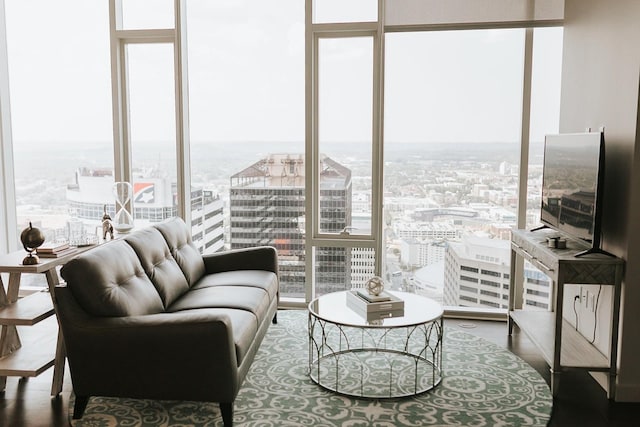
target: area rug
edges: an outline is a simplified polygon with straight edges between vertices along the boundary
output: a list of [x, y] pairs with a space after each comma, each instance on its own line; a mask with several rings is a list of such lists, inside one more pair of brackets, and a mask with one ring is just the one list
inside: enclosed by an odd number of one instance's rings
[[[523, 360], [501, 347], [456, 328], [444, 328], [443, 375], [441, 383], [434, 389], [415, 397], [377, 400], [350, 398], [330, 392], [310, 381], [308, 374], [307, 312], [301, 310], [279, 311], [277, 325], [271, 325], [236, 400], [234, 408], [234, 427], [286, 427], [290, 426], [341, 427], [455, 426], [476, 427], [491, 426], [546, 426], [550, 418], [552, 407], [552, 398], [549, 388], [543, 378]], [[218, 405], [213, 403], [174, 401], [157, 401], [98, 397], [91, 397], [82, 420], [69, 420], [72, 427], [102, 427], [129, 426], [133, 427], [186, 426], [210, 427], [223, 425]], [[73, 395], [70, 400], [69, 413], [73, 413]]]

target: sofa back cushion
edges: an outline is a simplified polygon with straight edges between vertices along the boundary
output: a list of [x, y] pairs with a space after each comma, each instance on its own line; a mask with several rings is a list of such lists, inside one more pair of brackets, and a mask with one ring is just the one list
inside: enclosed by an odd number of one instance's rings
[[191, 231], [180, 217], [175, 217], [155, 225], [163, 236], [173, 257], [181, 269], [190, 286], [197, 282], [205, 273], [205, 268], [202, 256], [192, 241]]
[[148, 227], [130, 234], [124, 239], [133, 249], [137, 255], [145, 272], [157, 290], [166, 308], [185, 292], [189, 290], [189, 285], [184, 274], [173, 257], [165, 240], [161, 233], [156, 228]]
[[163, 303], [155, 287], [145, 273], [139, 260], [131, 246], [123, 240], [116, 240], [104, 244], [88, 251], [71, 260], [62, 267], [61, 274], [75, 298], [85, 311], [94, 316], [113, 317], [141, 315], [158, 313], [164, 310]]

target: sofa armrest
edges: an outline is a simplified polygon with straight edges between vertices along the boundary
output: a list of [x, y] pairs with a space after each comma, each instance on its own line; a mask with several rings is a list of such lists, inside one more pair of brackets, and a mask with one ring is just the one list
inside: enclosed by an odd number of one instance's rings
[[270, 271], [278, 275], [278, 265], [277, 252], [275, 248], [270, 246], [255, 247], [231, 250], [217, 253], [204, 255], [203, 258], [205, 265], [205, 270], [206, 274], [219, 273], [219, 272], [243, 270], [261, 270]]

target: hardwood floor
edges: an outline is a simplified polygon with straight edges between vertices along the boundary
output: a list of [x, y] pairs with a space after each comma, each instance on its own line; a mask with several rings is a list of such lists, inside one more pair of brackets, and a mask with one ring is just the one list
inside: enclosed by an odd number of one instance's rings
[[[549, 426], [556, 427], [633, 427], [637, 426], [640, 413], [640, 404], [615, 403], [609, 402], [603, 389], [586, 373], [578, 371], [563, 372], [559, 394], [554, 401], [554, 408]], [[25, 379], [8, 377], [5, 392], [0, 393], [0, 426], [15, 427], [49, 427], [68, 426], [68, 403], [72, 388], [68, 370], [65, 370], [65, 380], [62, 394], [56, 398], [50, 397], [50, 390], [53, 370], [49, 369], [38, 377]], [[533, 366], [548, 383], [550, 375], [548, 367], [531, 342], [516, 330], [510, 339], [507, 335], [506, 323], [469, 320], [446, 319], [445, 328], [455, 327], [484, 338], [509, 349]]]

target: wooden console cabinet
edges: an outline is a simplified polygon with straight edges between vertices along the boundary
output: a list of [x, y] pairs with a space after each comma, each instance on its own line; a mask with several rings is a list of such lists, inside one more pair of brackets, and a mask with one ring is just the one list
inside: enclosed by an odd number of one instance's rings
[[[551, 390], [553, 395], [557, 395], [561, 372], [566, 369], [582, 369], [593, 372], [599, 371], [608, 373], [609, 379], [608, 399], [615, 399], [617, 348], [621, 283], [624, 263], [622, 259], [600, 253], [594, 253], [575, 257], [576, 254], [590, 247], [581, 241], [567, 240], [567, 248], [562, 249], [550, 248], [547, 244], [547, 237], [559, 234], [549, 228], [535, 231], [521, 230], [513, 230], [511, 238], [511, 269], [509, 295], [509, 310], [508, 329], [511, 336], [514, 323], [524, 332], [539, 349], [551, 369]], [[564, 286], [568, 284], [593, 284], [613, 287], [613, 293], [611, 315], [611, 337], [608, 354], [603, 354], [570, 324], [563, 317]], [[522, 306], [523, 297], [522, 281], [516, 280], [516, 256], [521, 256], [535, 266], [551, 279], [552, 311], [525, 310]]]

